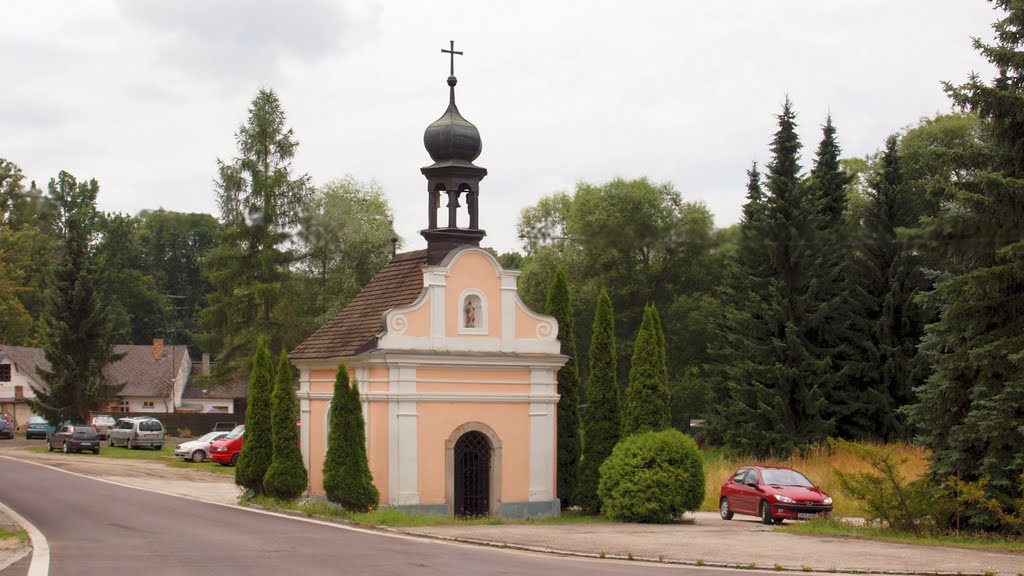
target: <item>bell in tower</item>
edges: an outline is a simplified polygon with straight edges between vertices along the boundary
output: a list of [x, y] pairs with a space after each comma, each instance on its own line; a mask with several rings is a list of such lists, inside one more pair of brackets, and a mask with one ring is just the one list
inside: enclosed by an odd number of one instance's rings
[[[461, 115], [455, 103], [455, 88], [457, 80], [454, 74], [454, 56], [463, 52], [454, 50], [454, 41], [450, 41], [450, 49], [441, 51], [450, 55], [451, 67], [447, 83], [450, 89], [450, 98], [448, 108], [440, 118], [427, 127], [424, 134], [424, 145], [434, 163], [420, 170], [427, 179], [428, 197], [428, 228], [421, 231], [428, 244], [428, 263], [435, 264], [440, 262], [448, 252], [460, 245], [476, 246], [487, 233], [479, 228], [478, 206], [479, 182], [487, 175], [487, 170], [472, 163], [483, 149], [478, 129]], [[446, 210], [442, 215], [442, 226], [438, 221], [438, 212], [443, 206]], [[459, 227], [460, 213], [465, 226]]]

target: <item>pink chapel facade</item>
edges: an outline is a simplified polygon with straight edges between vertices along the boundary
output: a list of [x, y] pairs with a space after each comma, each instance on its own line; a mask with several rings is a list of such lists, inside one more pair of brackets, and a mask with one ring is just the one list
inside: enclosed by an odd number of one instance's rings
[[[568, 359], [561, 354], [556, 319], [529, 310], [517, 295], [518, 271], [504, 270], [492, 254], [478, 247], [485, 234], [478, 226], [479, 183], [488, 171], [473, 164], [482, 149], [477, 128], [463, 118], [455, 105], [455, 75], [449, 76], [450, 102], [445, 114], [426, 129], [423, 142], [435, 163], [420, 170], [427, 178], [428, 227], [422, 231], [428, 249], [395, 255], [348, 305], [289, 355], [300, 372], [301, 445], [313, 495], [323, 496], [323, 470], [329, 427], [328, 417], [337, 368], [342, 361], [361, 392], [370, 470], [383, 505], [442, 515], [483, 515], [514, 517], [559, 515], [561, 502], [556, 494], [558, 371]], [[438, 213], [447, 197], [447, 225], [438, 225]]]

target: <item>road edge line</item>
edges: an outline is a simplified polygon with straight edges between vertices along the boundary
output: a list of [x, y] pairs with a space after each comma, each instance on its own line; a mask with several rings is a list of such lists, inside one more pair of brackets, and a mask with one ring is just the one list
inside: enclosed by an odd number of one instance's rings
[[0, 511], [8, 515], [22, 526], [28, 534], [31, 541], [32, 557], [28, 571], [26, 576], [48, 576], [50, 560], [50, 554], [48, 542], [42, 532], [24, 517], [5, 504], [4, 502], [0, 501]]

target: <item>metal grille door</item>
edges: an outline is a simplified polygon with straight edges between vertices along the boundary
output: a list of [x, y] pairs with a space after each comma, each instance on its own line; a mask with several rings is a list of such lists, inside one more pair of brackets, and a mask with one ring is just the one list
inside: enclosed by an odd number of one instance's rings
[[455, 446], [454, 476], [455, 480], [455, 514], [462, 517], [485, 516], [489, 513], [490, 470], [491, 448], [486, 435], [472, 430], [460, 437]]

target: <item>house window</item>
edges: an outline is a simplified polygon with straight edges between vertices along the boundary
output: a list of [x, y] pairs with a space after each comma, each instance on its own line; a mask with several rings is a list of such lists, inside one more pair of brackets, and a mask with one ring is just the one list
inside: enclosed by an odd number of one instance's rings
[[482, 334], [487, 334], [487, 311], [483, 293], [477, 290], [467, 290], [460, 296], [459, 317], [459, 333]]
[[118, 399], [118, 403], [114, 410], [114, 411], [119, 412], [125, 413], [130, 412], [130, 406], [128, 401], [124, 399]]
[[224, 413], [228, 413], [229, 411], [228, 406], [213, 406], [212, 409], [217, 410], [218, 410]]
[[146, 409], [150, 409], [154, 408], [155, 404], [154, 401], [144, 401], [143, 404], [143, 408]]
[[11, 364], [0, 364], [0, 382], [10, 382], [12, 379]]

